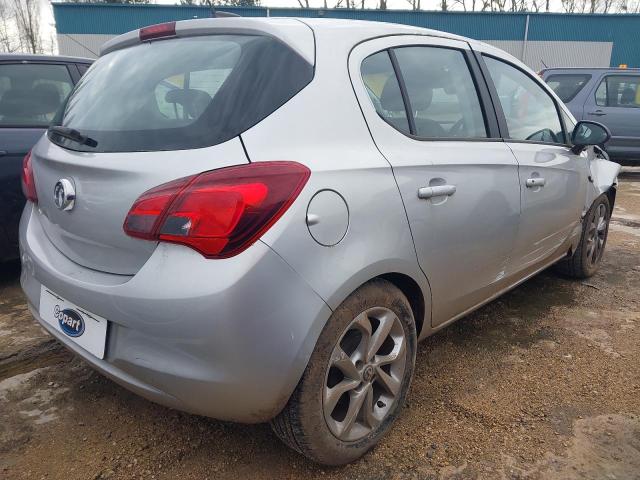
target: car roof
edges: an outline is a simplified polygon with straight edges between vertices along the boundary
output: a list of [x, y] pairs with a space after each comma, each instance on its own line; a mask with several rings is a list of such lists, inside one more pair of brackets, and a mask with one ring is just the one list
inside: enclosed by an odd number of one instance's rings
[[91, 63], [95, 60], [87, 58], [67, 56], [49, 55], [30, 54], [20, 53], [0, 53], [0, 61], [16, 61], [20, 62], [27, 61], [25, 62], [34, 61], [51, 61], [71, 63]]
[[[311, 18], [279, 17], [223, 17], [175, 21], [175, 30], [178, 37], [182, 36], [224, 33], [266, 34], [278, 38], [300, 52], [307, 59], [313, 56], [313, 38], [309, 29], [317, 36], [326, 33], [334, 43], [355, 45], [366, 40], [378, 37], [392, 35], [426, 35], [477, 43], [470, 39], [441, 31], [406, 25], [392, 23], [341, 19]], [[138, 30], [134, 30], [107, 41], [101, 48], [101, 55], [140, 43]]]
[[398, 34], [414, 34], [435, 36], [461, 40], [470, 41], [470, 39], [457, 35], [442, 31], [409, 25], [384, 22], [357, 20], [340, 19], [306, 18], [300, 18], [299, 20], [308, 25], [315, 30], [329, 29], [334, 30], [348, 27], [349, 30], [343, 33], [353, 38], [354, 31], [364, 40], [375, 37]]

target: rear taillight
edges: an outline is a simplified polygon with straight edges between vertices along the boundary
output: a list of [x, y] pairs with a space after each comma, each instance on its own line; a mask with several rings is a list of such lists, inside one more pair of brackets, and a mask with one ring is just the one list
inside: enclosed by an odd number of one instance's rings
[[158, 186], [142, 194], [132, 206], [125, 220], [124, 230], [127, 235], [144, 239], [171, 242], [187, 245], [208, 258], [228, 258], [246, 249], [265, 233], [284, 213], [302, 190], [310, 175], [309, 168], [294, 162], [264, 162], [219, 169], [180, 179]]
[[22, 189], [23, 193], [28, 200], [37, 203], [38, 200], [36, 190], [31, 158], [31, 152], [29, 151], [23, 160], [22, 172], [21, 177]]

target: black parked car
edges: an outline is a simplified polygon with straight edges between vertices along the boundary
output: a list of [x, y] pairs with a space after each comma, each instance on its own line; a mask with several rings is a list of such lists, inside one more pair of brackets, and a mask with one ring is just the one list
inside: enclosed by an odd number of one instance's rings
[[25, 200], [21, 191], [20, 175], [24, 156], [38, 140], [73, 87], [90, 65], [93, 60], [82, 58], [17, 54], [0, 54], [0, 262], [18, 257], [18, 224]]

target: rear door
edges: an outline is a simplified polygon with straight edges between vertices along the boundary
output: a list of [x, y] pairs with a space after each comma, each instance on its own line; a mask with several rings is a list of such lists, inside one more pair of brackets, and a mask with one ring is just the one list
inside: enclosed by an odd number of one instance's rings
[[640, 157], [640, 74], [634, 73], [607, 73], [599, 81], [592, 94], [588, 96], [585, 105], [585, 119], [597, 121], [604, 124], [611, 130], [612, 138], [607, 145], [607, 151], [613, 155], [630, 158]]
[[0, 239], [0, 246], [4, 247], [0, 254], [0, 260], [10, 256], [17, 256], [18, 228], [19, 220], [25, 201], [21, 192], [20, 173], [23, 158], [41, 136], [57, 110], [73, 87], [72, 75], [65, 64], [51, 62], [13, 61], [1, 61], [0, 66], [0, 223], [5, 229], [5, 240]]
[[586, 154], [577, 155], [571, 152], [567, 134], [563, 125], [574, 121], [561, 108], [539, 79], [523, 68], [504, 59], [482, 54], [483, 62], [491, 82], [490, 87], [498, 101], [503, 136], [518, 160], [521, 202], [521, 215], [519, 232], [514, 252], [514, 268], [524, 275], [549, 262], [552, 256], [566, 254], [560, 250], [580, 223], [583, 211], [589, 172]]
[[425, 37], [402, 36], [375, 40], [359, 46], [351, 53], [350, 66], [355, 88], [376, 145], [392, 166], [407, 213], [419, 263], [429, 280], [432, 292], [432, 323], [438, 325], [466, 311], [498, 291], [508, 273], [509, 261], [516, 237], [520, 205], [517, 164], [511, 151], [497, 136], [496, 116], [481, 98], [488, 101], [488, 96], [467, 43], [454, 40]]

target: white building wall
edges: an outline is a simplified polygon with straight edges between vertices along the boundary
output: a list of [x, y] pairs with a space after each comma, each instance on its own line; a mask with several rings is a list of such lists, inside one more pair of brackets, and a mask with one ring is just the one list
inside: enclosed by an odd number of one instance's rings
[[527, 41], [525, 50], [523, 41], [500, 41], [488, 40], [484, 42], [502, 49], [519, 59], [523, 60], [523, 52], [525, 57], [523, 61], [533, 70], [538, 71], [546, 67], [610, 67], [613, 42], [552, 41]]
[[57, 33], [58, 50], [60, 55], [77, 56], [91, 58], [96, 58], [99, 54], [101, 45], [117, 35], [101, 34], [63, 34]]

